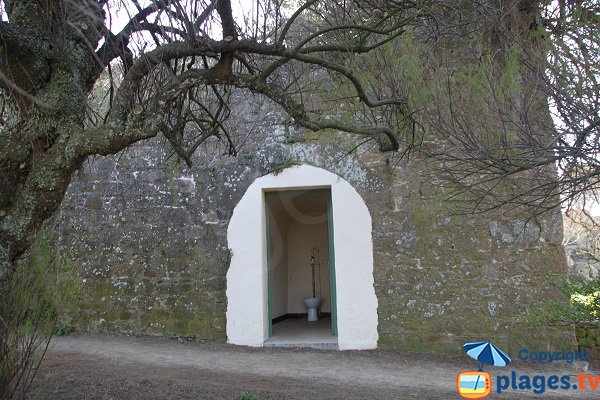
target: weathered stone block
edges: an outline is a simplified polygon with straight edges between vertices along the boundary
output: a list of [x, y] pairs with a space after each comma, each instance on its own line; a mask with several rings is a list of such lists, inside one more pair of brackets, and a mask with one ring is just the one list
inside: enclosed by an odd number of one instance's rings
[[293, 141], [275, 112], [271, 121], [252, 142], [248, 142], [238, 158], [200, 151], [194, 157], [195, 165], [191, 168], [166, 160], [162, 149], [153, 142], [139, 143], [120, 155], [94, 158], [72, 182], [59, 215], [54, 221], [57, 248], [77, 264], [77, 272], [82, 279], [80, 311], [76, 321], [80, 329], [98, 331], [122, 331], [159, 334], [173, 333], [225, 341], [226, 277], [230, 256], [227, 247], [227, 226], [236, 205], [248, 186], [256, 179], [284, 162], [307, 163], [332, 171], [351, 183], [363, 198], [371, 214], [374, 255], [374, 284], [378, 300], [379, 346], [411, 350], [459, 353], [464, 340], [492, 340], [508, 352], [526, 345], [532, 348], [573, 345], [573, 329], [532, 327], [519, 322], [529, 309], [558, 292], [541, 277], [544, 273], [565, 274], [565, 257], [561, 247], [560, 227], [549, 218], [527, 225], [521, 215], [502, 219], [484, 215], [454, 215], [444, 200], [444, 192], [426, 177], [418, 160], [393, 168], [385, 154], [370, 151], [347, 155], [344, 147], [327, 135], [314, 135], [300, 142]]

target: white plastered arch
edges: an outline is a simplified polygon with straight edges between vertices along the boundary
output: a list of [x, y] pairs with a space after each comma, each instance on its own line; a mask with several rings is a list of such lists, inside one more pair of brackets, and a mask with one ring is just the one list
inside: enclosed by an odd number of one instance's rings
[[340, 350], [377, 348], [378, 335], [377, 298], [374, 290], [372, 228], [370, 213], [362, 198], [349, 183], [337, 175], [320, 168], [307, 165], [290, 167], [277, 175], [271, 174], [256, 179], [249, 187], [235, 208], [228, 227], [227, 238], [232, 257], [227, 276], [227, 332], [228, 342], [234, 344], [261, 347], [268, 336], [268, 300], [265, 221], [265, 190], [331, 188], [332, 202], [337, 300], [338, 345]]

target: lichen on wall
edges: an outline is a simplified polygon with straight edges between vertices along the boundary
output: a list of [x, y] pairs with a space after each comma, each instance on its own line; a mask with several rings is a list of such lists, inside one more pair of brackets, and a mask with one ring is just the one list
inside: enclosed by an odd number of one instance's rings
[[378, 298], [379, 346], [412, 350], [458, 352], [463, 341], [490, 339], [508, 351], [525, 344], [538, 348], [573, 342], [572, 331], [567, 328], [533, 328], [522, 322], [526, 311], [556, 292], [540, 277], [543, 272], [564, 273], [565, 263], [560, 234], [550, 216], [542, 221], [526, 223], [520, 216], [455, 215], [445, 200], [444, 190], [426, 180], [418, 159], [393, 168], [386, 155], [364, 147], [352, 155], [326, 137], [310, 136], [301, 141], [291, 141], [283, 117], [279, 123], [263, 129], [263, 141], [257, 141], [237, 157], [215, 156], [208, 151], [199, 153], [192, 169], [166, 158], [158, 142], [141, 143], [114, 157], [99, 157], [90, 162], [74, 179], [54, 224], [59, 249], [73, 259], [82, 282], [80, 311], [76, 323], [80, 330], [129, 332], [143, 334], [176, 334], [225, 341], [226, 273], [230, 258], [226, 240], [227, 225], [233, 209], [248, 186], [257, 178], [272, 171], [275, 165], [308, 163], [338, 174], [352, 184], [363, 198], [372, 216], [375, 290]]

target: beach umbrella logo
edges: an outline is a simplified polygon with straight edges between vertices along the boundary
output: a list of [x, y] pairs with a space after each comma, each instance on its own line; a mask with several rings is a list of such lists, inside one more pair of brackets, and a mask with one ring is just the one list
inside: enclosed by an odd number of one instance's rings
[[507, 366], [511, 361], [509, 356], [490, 342], [469, 342], [464, 344], [463, 347], [464, 351], [472, 358], [479, 362], [478, 368], [480, 372], [483, 370], [483, 364], [502, 367]]

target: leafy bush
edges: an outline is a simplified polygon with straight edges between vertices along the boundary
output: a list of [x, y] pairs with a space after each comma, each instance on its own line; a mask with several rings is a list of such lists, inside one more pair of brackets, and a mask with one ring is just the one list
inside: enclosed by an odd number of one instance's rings
[[595, 322], [600, 323], [600, 281], [593, 281], [584, 283], [574, 284], [571, 285], [570, 298], [574, 313], [574, 319], [577, 321]]
[[552, 299], [547, 301], [542, 307], [532, 310], [528, 320], [529, 323], [537, 325], [575, 325], [579, 343], [581, 347], [594, 348], [600, 340], [597, 336], [600, 331], [600, 281], [571, 281], [557, 286], [563, 295], [563, 299]]
[[535, 323], [560, 325], [586, 323], [587, 324], [596, 324], [600, 325], [600, 281], [572, 281], [561, 285], [557, 285], [565, 299], [553, 299], [549, 300], [539, 309], [532, 311], [530, 322]]
[[56, 327], [54, 330], [54, 334], [58, 336], [64, 336], [74, 332], [75, 331], [75, 327], [71, 325], [61, 325], [63, 326]]

